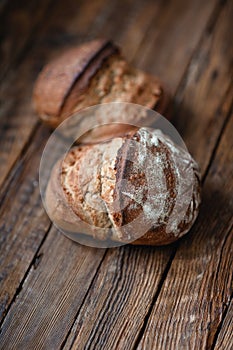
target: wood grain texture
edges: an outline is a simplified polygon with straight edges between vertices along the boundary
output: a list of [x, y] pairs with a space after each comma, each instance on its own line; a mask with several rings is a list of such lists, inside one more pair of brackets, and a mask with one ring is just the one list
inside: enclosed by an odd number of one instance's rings
[[33, 38], [35, 38], [36, 32], [41, 22], [46, 16], [46, 14], [50, 6], [51, 0], [44, 0], [40, 1], [40, 6], [38, 6], [38, 1], [25, 0], [20, 2], [14, 1], [9, 1], [5, 5], [5, 7], [0, 14], [1, 22], [1, 27], [0, 31], [1, 39], [0, 52], [1, 50], [0, 75], [1, 81], [6, 74], [16, 63], [22, 56], [24, 52], [29, 45]]
[[[49, 45], [42, 49], [41, 44], [25, 60], [17, 71], [17, 75], [13, 74], [3, 85], [4, 91], [3, 97], [8, 96], [2, 107], [2, 113], [0, 134], [1, 140], [0, 171], [0, 184], [4, 184], [1, 193], [1, 200], [6, 194], [6, 201], [2, 203], [1, 216], [2, 227], [1, 234], [1, 278], [1, 319], [5, 314], [6, 309], [9, 305], [28, 268], [39, 245], [47, 231], [49, 221], [41, 206], [38, 184], [38, 170], [39, 162], [45, 142], [49, 135], [48, 130], [43, 127], [36, 131], [38, 127], [37, 117], [34, 115], [31, 104], [31, 89], [38, 70], [38, 63], [55, 54]], [[93, 5], [85, 2], [82, 10], [88, 12], [85, 21], [78, 25], [79, 21], [83, 14], [76, 14], [72, 21], [77, 22], [76, 29], [77, 41], [80, 28], [86, 29], [99, 10], [98, 4]], [[68, 21], [67, 17], [63, 20], [62, 6], [64, 7], [63, 1], [57, 8], [47, 30], [57, 26], [65, 30]], [[15, 163], [12, 173], [17, 176], [6, 179], [8, 172]], [[17, 198], [24, 197], [24, 211], [19, 199], [12, 202], [12, 198]], [[28, 187], [35, 183], [34, 193], [32, 197]], [[20, 215], [20, 221], [14, 227], [14, 220]], [[64, 38], [54, 46], [62, 46]], [[28, 225], [30, 213], [34, 216]], [[36, 230], [38, 225], [38, 234], [35, 238]], [[24, 149], [32, 142], [28, 150]], [[48, 32], [44, 30], [43, 37]], [[73, 2], [73, 11], [76, 6]], [[104, 2], [98, 2], [99, 6]], [[25, 156], [21, 153], [26, 151]], [[10, 192], [7, 191], [10, 186]]]
[[[146, 349], [155, 348], [169, 348], [169, 333], [176, 336], [172, 343], [173, 349], [184, 345], [193, 330], [194, 337], [189, 344], [205, 344], [209, 346], [222, 335], [228, 345], [229, 322], [223, 334], [220, 329], [223, 312], [228, 307], [231, 283], [229, 275], [232, 255], [229, 210], [224, 208], [224, 201], [218, 188], [213, 190], [212, 185], [217, 185], [226, 191], [227, 176], [230, 172], [226, 168], [228, 142], [223, 144], [228, 137], [233, 124], [226, 122], [231, 102], [229, 67], [230, 62], [228, 9], [221, 13], [215, 28], [216, 19], [225, 5], [214, 1], [200, 2], [183, 1], [155, 2], [138, 0], [134, 2], [81, 1], [78, 5], [74, 0], [60, 1], [53, 8], [48, 20], [38, 31], [32, 51], [28, 52], [20, 66], [8, 76], [4, 84], [3, 125], [1, 140], [5, 146], [4, 157], [0, 165], [3, 170], [3, 192], [2, 221], [5, 234], [1, 237], [2, 279], [1, 288], [2, 316], [8, 311], [1, 330], [0, 349], [56, 349], [60, 348], [71, 349], [93, 348], [131, 349], [138, 346]], [[161, 248], [125, 247], [108, 251], [82, 247], [71, 242], [53, 229], [48, 232], [49, 221], [41, 206], [37, 184], [37, 168], [43, 144], [48, 135], [44, 128], [38, 128], [37, 122], [30, 105], [30, 92], [36, 75], [44, 63], [72, 44], [101, 35], [110, 36], [123, 45], [123, 52], [139, 66], [159, 75], [167, 82], [173, 93], [177, 91], [177, 125], [193, 153], [201, 164], [203, 173], [209, 170], [208, 165], [213, 158], [223, 131], [224, 137], [207, 177], [204, 204], [204, 211], [191, 234], [183, 241], [174, 261], [176, 245]], [[175, 318], [164, 319], [163, 309], [173, 307]], [[154, 324], [161, 325], [157, 339], [154, 330]], [[192, 123], [190, 129], [186, 123], [187, 111]], [[6, 177], [13, 165], [15, 165], [8, 182]], [[162, 338], [161, 329], [169, 329]], [[203, 296], [203, 302], [198, 299], [197, 292]], [[195, 291], [194, 301], [186, 296], [190, 296]], [[206, 116], [202, 127], [203, 120], [200, 111]], [[186, 339], [177, 330], [184, 331]], [[209, 30], [209, 17], [212, 25]], [[200, 315], [201, 324], [196, 318]], [[143, 338], [144, 327], [146, 332]]]
[[[219, 5], [218, 1], [204, 1], [181, 0], [177, 1], [173, 0], [168, 2], [164, 2], [159, 14], [151, 25], [140, 48], [140, 54], [135, 62], [139, 67], [159, 76], [166, 81], [167, 86], [173, 94], [176, 90], [186, 69], [193, 52], [206, 28], [207, 20], [215, 11], [215, 5], [219, 9]], [[156, 47], [160, 49], [155, 50]]]
[[86, 348], [91, 349], [132, 349], [135, 339], [141, 328], [145, 317], [149, 309], [167, 266], [169, 265], [169, 258], [174, 251], [175, 245], [161, 248], [151, 247], [130, 247], [128, 246], [108, 251], [86, 300], [83, 305], [73, 326], [66, 343], [63, 349], [82, 349]]
[[[174, 114], [174, 124], [179, 132], [184, 135], [184, 139], [189, 150], [199, 164], [203, 173], [206, 168], [210, 154], [213, 152], [219, 132], [224, 125], [225, 116], [231, 105], [233, 93], [232, 78], [233, 71], [232, 62], [233, 53], [232, 46], [231, 30], [233, 14], [233, 4], [229, 0], [222, 9], [218, 18], [215, 28], [208, 28], [203, 37], [200, 47], [195, 53], [190, 63], [187, 71], [181, 83], [176, 96], [176, 111]], [[203, 157], [203, 150], [205, 150], [206, 157]]]
[[[160, 14], [162, 4], [162, 0], [158, 1], [145, 1], [143, 6], [139, 11], [135, 12], [134, 18], [131, 20], [126, 22], [127, 27], [127, 31], [122, 35], [121, 31], [114, 33], [114, 37], [115, 39], [123, 49], [123, 53], [126, 58], [130, 62], [134, 60], [135, 65], [141, 54], [141, 48], [144, 42], [148, 42], [147, 38], [147, 34], [151, 26], [155, 23], [157, 19]], [[155, 69], [155, 75], [157, 73]]]
[[[6, 177], [9, 169], [17, 160], [20, 156], [20, 151], [22, 151], [27, 143], [32, 131], [37, 128], [37, 120], [32, 110], [32, 107], [30, 101], [32, 84], [38, 70], [38, 63], [46, 59], [50, 55], [52, 56], [56, 54], [59, 46], [63, 45], [63, 36], [61, 43], [57, 43], [56, 46], [55, 53], [51, 48], [46, 46], [43, 50], [41, 46], [33, 51], [32, 55], [28, 57], [18, 70], [18, 76], [8, 80], [7, 82], [9, 86], [5, 90], [5, 95], [9, 97], [9, 101], [13, 104], [9, 106], [6, 102], [7, 113], [3, 107], [4, 117], [2, 120], [3, 125], [1, 137], [2, 143], [2, 150], [1, 154], [2, 158], [1, 164], [2, 168], [1, 176], [2, 184]], [[96, 12], [92, 12], [99, 10], [98, 6], [94, 6], [89, 3], [88, 7], [86, 2], [83, 6], [83, 11], [88, 11], [85, 22], [81, 23], [82, 29], [85, 30], [86, 26], [90, 25], [90, 21], [95, 16]], [[48, 31], [52, 30], [53, 25], [62, 28], [62, 9], [59, 5], [54, 16], [54, 21], [52, 18], [49, 26], [48, 24]], [[84, 15], [79, 15], [72, 20], [79, 23], [79, 19]], [[80, 28], [77, 23], [76, 30], [76, 37], [78, 38]], [[66, 28], [67, 22], [67, 18], [65, 18], [63, 25], [63, 29]], [[46, 36], [47, 31], [44, 31], [42, 36]], [[28, 231], [26, 231], [24, 236], [28, 236]], [[14, 171], [17, 171], [17, 162]], [[70, 19], [69, 23], [70, 27], [72, 23]], [[20, 248], [17, 255], [20, 256]], [[8, 302], [5, 306], [10, 302], [10, 296]], [[33, 140], [34, 144], [38, 141]], [[139, 7], [137, 11], [141, 11]], [[18, 78], [23, 76], [23, 79]]]
[[219, 332], [216, 343], [214, 347], [215, 350], [228, 349], [232, 349], [233, 347], [232, 327], [233, 313], [233, 299], [231, 299], [231, 304], [230, 302], [229, 308], [226, 314], [226, 316], [222, 325], [221, 326], [220, 332]]
[[[77, 4], [72, 0], [68, 0], [65, 6], [62, 0], [53, 5], [49, 19], [44, 11], [45, 20], [39, 27], [38, 32], [33, 42], [34, 48], [16, 71], [11, 74], [1, 87], [1, 98], [2, 102], [0, 124], [2, 147], [0, 167], [0, 186], [27, 143], [29, 137], [36, 126], [37, 119], [33, 113], [30, 102], [32, 86], [38, 72], [44, 63], [55, 56], [66, 47], [72, 44], [77, 44], [82, 41], [85, 34], [85, 40], [91, 39], [97, 36], [107, 36], [111, 35], [113, 39], [124, 43], [123, 52], [132, 59], [132, 52], [136, 53], [138, 57], [147, 57], [154, 56], [150, 51], [145, 55], [145, 49], [141, 43], [143, 39], [151, 49], [151, 42], [146, 31], [151, 23], [160, 23], [161, 27], [156, 28], [152, 25], [150, 33], [161, 32], [160, 37], [166, 37], [168, 33], [171, 41], [178, 46], [180, 42], [185, 40], [183, 31], [172, 31], [172, 26], [176, 26], [177, 18], [173, 8], [184, 6], [179, 22], [187, 23], [190, 16], [190, 9], [197, 21], [191, 25], [195, 33], [196, 43], [201, 36], [206, 19], [214, 8], [216, 1], [207, 1], [199, 17], [199, 7], [193, 9], [189, 2], [184, 5], [181, 0], [175, 4], [172, 2], [165, 7], [160, 3], [154, 5], [149, 1], [145, 7], [143, 1], [137, 1], [133, 7], [131, 1], [118, 4], [112, 2], [105, 7], [105, 0], [100, 0], [93, 2], [81, 2]], [[164, 58], [157, 57], [160, 51], [156, 50], [156, 60], [152, 64], [148, 61], [143, 64], [149, 67], [155, 67], [154, 74], [158, 74], [163, 80], [170, 81], [171, 74], [162, 74], [159, 70], [159, 65], [162, 65]], [[185, 67], [192, 53], [193, 46], [189, 51], [189, 55], [182, 56], [180, 60], [182, 67]], [[172, 70], [176, 75], [176, 85], [182, 75], [178, 69], [173, 66]], [[127, 18], [123, 26], [121, 12], [129, 10]], [[138, 30], [134, 40], [130, 40], [137, 24]], [[29, 9], [25, 16], [30, 17], [34, 4]], [[184, 46], [188, 47], [190, 40], [186, 34], [186, 41]], [[155, 42], [153, 48], [160, 47], [160, 43]], [[165, 17], [162, 11], [170, 14], [169, 18]], [[20, 135], [15, 139], [16, 129]], [[170, 60], [169, 67], [173, 64], [174, 60]], [[171, 81], [168, 85], [175, 89]], [[41, 13], [39, 23], [43, 15]], [[200, 0], [196, 2], [202, 4]], [[134, 19], [139, 22], [134, 23]], [[18, 125], [23, 126], [18, 129]], [[159, 22], [156, 20], [161, 17]], [[132, 42], [135, 45], [133, 49]]]
[[[0, 133], [1, 143], [0, 166], [0, 187], [17, 160], [25, 150], [27, 148], [28, 142], [38, 126], [38, 119], [33, 111], [31, 99], [33, 85], [39, 71], [46, 62], [53, 57], [58, 54], [61, 49], [73, 42], [75, 33], [70, 34], [69, 38], [65, 34], [67, 23], [72, 23], [72, 20], [76, 22], [76, 40], [78, 43], [83, 34], [82, 30], [86, 30], [97, 13], [87, 8], [88, 14], [86, 21], [79, 26], [79, 19], [86, 15], [84, 12], [75, 11], [77, 4], [72, 0], [68, 0], [65, 5], [63, 1], [56, 2], [56, 6], [48, 20], [46, 18], [37, 36], [34, 38], [35, 42], [32, 50], [26, 56], [22, 63], [16, 66], [2, 83], [0, 87], [0, 98], [1, 102], [0, 117]], [[51, 39], [55, 31], [63, 31], [63, 34], [51, 45]], [[68, 11], [66, 8], [66, 15], [64, 18], [64, 7], [68, 6]]]
[[50, 226], [50, 222], [42, 206], [39, 189], [39, 182], [38, 169], [40, 160], [45, 142], [45, 136], [50, 133], [43, 127], [36, 136], [27, 153], [17, 165], [17, 169], [10, 188], [6, 189], [5, 198], [2, 198], [0, 213], [1, 221], [0, 230], [1, 234], [0, 239], [0, 264], [1, 268], [0, 279], [0, 321], [4, 316], [6, 309], [10, 304], [12, 299], [36, 252], [40, 243]]
[[10, 170], [23, 153], [24, 148], [26, 147], [29, 139], [38, 122], [36, 117], [32, 111], [31, 102], [31, 84], [29, 84], [28, 79], [32, 82], [32, 67], [25, 65], [23, 69], [20, 69], [18, 76], [13, 79], [8, 80], [5, 86], [4, 81], [1, 87], [2, 88], [1, 95], [1, 99], [2, 101], [0, 115], [0, 135], [1, 143], [0, 166], [0, 187], [2, 186]]
[[[142, 284], [142, 290], [138, 283], [137, 290], [132, 292], [130, 305], [136, 305], [129, 311], [127, 298], [123, 290], [121, 301], [122, 305], [120, 310], [109, 315], [107, 303], [103, 299], [102, 293], [99, 291], [104, 283], [104, 277], [100, 276], [94, 284], [94, 288], [96, 294], [91, 291], [89, 297], [84, 304], [68, 338], [65, 349], [70, 349], [83, 348], [85, 344], [92, 348], [100, 348], [105, 344], [107, 348], [115, 348], [119, 347], [132, 349], [135, 338], [143, 324], [144, 319], [147, 315], [148, 309], [147, 299], [143, 300], [140, 296], [145, 290], [144, 284]], [[203, 164], [202, 169], [204, 174], [208, 166], [214, 146], [221, 133], [221, 127], [217, 128], [218, 134], [217, 136], [216, 125], [213, 121], [217, 113], [219, 119], [219, 123], [222, 127], [227, 119], [227, 115], [232, 103], [232, 94], [225, 90], [224, 103], [221, 93], [217, 98], [215, 92], [209, 91], [209, 84], [203, 86], [203, 80], [201, 79], [195, 86], [197, 90], [201, 89], [204, 96], [209, 93], [209, 101], [216, 98], [215, 111], [202, 101], [203, 112], [206, 116], [205, 120], [210, 129], [209, 132], [216, 132], [215, 136], [215, 140], [206, 142], [205, 148], [205, 152], [195, 153], [195, 149], [192, 150], [200, 163]], [[200, 125], [196, 125], [201, 116], [194, 108], [193, 116], [195, 127], [193, 134], [189, 136], [189, 140], [205, 139], [206, 130]], [[212, 37], [218, 36], [218, 40], [226, 40], [225, 31], [222, 31], [222, 26], [217, 23], [212, 35]], [[184, 84], [183, 91], [194, 90], [193, 82], [187, 78], [190, 70], [188, 69]], [[147, 285], [146, 292], [155, 295], [159, 279], [155, 282]], [[186, 108], [181, 99], [179, 101], [179, 109], [183, 112], [176, 116], [177, 121], [180, 114], [183, 119]], [[220, 82], [222, 78], [228, 87], [230, 83], [230, 77], [224, 73], [222, 77], [219, 75]], [[210, 41], [203, 40], [197, 51], [201, 53]], [[131, 332], [127, 333], [125, 330], [125, 322], [131, 322], [131, 324], [135, 321], [134, 327], [131, 326]], [[131, 264], [126, 264], [127, 272], [130, 268], [130, 275], [137, 276], [133, 267], [131, 270]], [[218, 45], [214, 52], [217, 57], [223, 55]], [[96, 317], [93, 325], [90, 320], [95, 316], [96, 311], [100, 315], [104, 315], [100, 321], [100, 317]], [[186, 141], [187, 140], [185, 127], [187, 124], [184, 120], [183, 135]], [[225, 70], [229, 73], [229, 60], [227, 59]], [[211, 69], [212, 65], [212, 60], [208, 60], [210, 67], [207, 65], [206, 70]], [[197, 63], [197, 69], [201, 69], [203, 62], [199, 60], [199, 66]], [[200, 99], [200, 95], [198, 100], [191, 101], [192, 108]], [[151, 259], [159, 260], [155, 252]], [[116, 298], [120, 291], [116, 291], [112, 298]], [[223, 26], [227, 28], [229, 24], [229, 21]], [[140, 265], [136, 269], [140, 271]], [[102, 265], [105, 266], [105, 259]], [[223, 11], [226, 14], [227, 9]], [[109, 257], [107, 253], [106, 259]], [[138, 325], [139, 319], [141, 323]], [[98, 337], [100, 333], [102, 337]], [[191, 125], [193, 120], [190, 120]], [[222, 34], [221, 38], [219, 33]]]
[[233, 209], [232, 195], [233, 191], [233, 141], [232, 137], [233, 123], [233, 115], [232, 115], [222, 138], [204, 186], [203, 193], [203, 205], [197, 222], [192, 232], [183, 239], [173, 261], [165, 282], [151, 314], [144, 334], [138, 347], [140, 349], [191, 349], [209, 349], [213, 342], [214, 337], [226, 307], [229, 303], [232, 292], [232, 276], [231, 271], [233, 264], [233, 238], [232, 231], [233, 219], [232, 215]]
[[[64, 37], [61, 35], [61, 42], [57, 42], [54, 49], [49, 45], [42, 48], [43, 39], [19, 67], [17, 73], [7, 79], [3, 86], [5, 95], [9, 98], [5, 101], [2, 110], [3, 117], [1, 121], [2, 125], [1, 132], [1, 181], [3, 185], [1, 193], [1, 200], [6, 194], [6, 200], [2, 205], [2, 247], [2, 255], [1, 308], [1, 317], [4, 317], [6, 310], [11, 303], [15, 293], [32, 261], [33, 256], [36, 252], [48, 229], [48, 219], [41, 207], [39, 196], [38, 183], [32, 197], [28, 189], [31, 183], [37, 184], [38, 178], [38, 169], [42, 148], [49, 134], [45, 128], [39, 128], [37, 133], [38, 124], [36, 117], [33, 112], [30, 100], [32, 85], [41, 63], [49, 57], [58, 53], [59, 47], [64, 46]], [[82, 21], [79, 28], [79, 20], [84, 14], [78, 14], [74, 17], [70, 16], [69, 25], [75, 27], [74, 23], [78, 22], [75, 28], [77, 42], [79, 38], [79, 30], [85, 30], [98, 13], [101, 2], [94, 6], [85, 2], [82, 6], [83, 11], [88, 11], [85, 22]], [[58, 5], [47, 29], [40, 35], [48, 40], [45, 34], [51, 33], [53, 27], [65, 30], [68, 21], [67, 17], [63, 18], [62, 3]], [[12, 204], [12, 198], [24, 197], [24, 203], [30, 198], [23, 211], [17, 199]], [[12, 213], [16, 213], [15, 218], [21, 214], [19, 227], [13, 225], [14, 217]], [[39, 234], [34, 238], [34, 225], [37, 225], [39, 219]], [[12, 175], [6, 179], [8, 173], [14, 164]], [[30, 212], [33, 218], [28, 225]], [[74, 10], [76, 4], [73, 4], [73, 8], [69, 11]], [[75, 34], [73, 30], [71, 38]], [[25, 223], [21, 228], [21, 222]], [[33, 243], [30, 248], [30, 241]], [[29, 146], [32, 141], [32, 147]]]
[[[34, 266], [32, 266], [19, 296], [8, 314], [2, 327], [0, 348], [3, 349], [59, 349], [65, 334], [67, 333], [81, 305], [86, 293], [104, 254], [105, 250], [96, 248], [96, 249], [79, 245], [69, 240], [54, 229], [52, 229], [42, 248], [38, 253], [39, 262]], [[14, 329], [14, 332], [9, 332], [10, 329]]]

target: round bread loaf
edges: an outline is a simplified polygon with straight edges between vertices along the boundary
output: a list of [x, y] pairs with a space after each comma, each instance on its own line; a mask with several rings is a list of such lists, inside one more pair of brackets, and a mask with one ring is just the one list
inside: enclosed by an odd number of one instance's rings
[[175, 145], [170, 138], [160, 131], [147, 128], [139, 128], [122, 137], [117, 137], [102, 143], [87, 145], [82, 145], [72, 148], [54, 167], [47, 187], [45, 200], [48, 213], [55, 224], [67, 232], [74, 232], [89, 236], [97, 240], [150, 245], [161, 245], [171, 243], [188, 232], [197, 217], [200, 200], [200, 176], [197, 165], [188, 152]]
[[[118, 47], [108, 40], [98, 39], [70, 49], [66, 51], [57, 58], [53, 60], [44, 67], [39, 75], [34, 87], [33, 98], [35, 110], [43, 121], [52, 127], [55, 128], [64, 120], [69, 116], [86, 108], [97, 104], [112, 102], [129, 102], [142, 105], [155, 110], [162, 115], [167, 107], [169, 98], [158, 79], [132, 67], [122, 56]], [[126, 122], [131, 125], [134, 120], [123, 121], [118, 118], [115, 122]], [[110, 123], [107, 118], [102, 123]]]

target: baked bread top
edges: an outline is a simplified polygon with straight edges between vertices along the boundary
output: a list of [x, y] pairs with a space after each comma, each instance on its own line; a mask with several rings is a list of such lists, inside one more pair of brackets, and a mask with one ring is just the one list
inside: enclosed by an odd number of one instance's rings
[[122, 56], [118, 47], [108, 40], [98, 39], [81, 45], [77, 47], [71, 48], [49, 63], [44, 67], [39, 75], [34, 87], [33, 98], [35, 109], [42, 120], [52, 127], [55, 128], [65, 119], [72, 114], [91, 106], [103, 103], [114, 102], [129, 102], [143, 105], [162, 114], [167, 107], [169, 98], [162, 85], [158, 79], [146, 73], [131, 66]]
[[[171, 243], [186, 233], [192, 225], [197, 215], [200, 201], [200, 176], [197, 165], [188, 152], [178, 147], [166, 136], [160, 130], [151, 130], [147, 128], [142, 128], [130, 132], [123, 137], [114, 138], [106, 142], [90, 145], [82, 145], [71, 149], [64, 158], [55, 166], [48, 185], [46, 197], [47, 208], [51, 218], [66, 231], [80, 232], [102, 241], [109, 240], [126, 243], [160, 245]], [[71, 212], [75, 219], [73, 225], [66, 222]], [[68, 208], [68, 216], [64, 207]], [[62, 211], [58, 208], [62, 206]]]

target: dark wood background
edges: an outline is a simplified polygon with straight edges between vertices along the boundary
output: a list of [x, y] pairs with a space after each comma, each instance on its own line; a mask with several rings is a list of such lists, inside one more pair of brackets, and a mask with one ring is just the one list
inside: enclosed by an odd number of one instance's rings
[[[233, 177], [232, 50], [233, 1], [212, 0], [171, 0], [161, 1], [129, 0], [123, 1], [24, 0], [20, 1], [4, 1], [0, 2], [1, 43], [0, 62], [1, 66], [0, 127], [0, 313], [1, 328], [0, 349], [102, 349], [214, 349], [233, 350], [232, 324], [233, 308], [232, 297]], [[124, 54], [134, 65], [160, 77], [170, 89], [174, 102], [173, 122], [185, 141], [191, 153], [201, 166], [203, 187], [203, 201], [199, 217], [190, 233], [173, 245], [162, 247], [140, 247], [126, 246], [114, 249], [95, 249], [76, 244], [63, 236], [52, 226], [42, 206], [38, 185], [38, 168], [44, 145], [49, 136], [48, 128], [41, 125], [33, 111], [31, 103], [32, 87], [38, 73], [44, 64], [66, 47], [100, 36], [112, 38], [122, 47]]]

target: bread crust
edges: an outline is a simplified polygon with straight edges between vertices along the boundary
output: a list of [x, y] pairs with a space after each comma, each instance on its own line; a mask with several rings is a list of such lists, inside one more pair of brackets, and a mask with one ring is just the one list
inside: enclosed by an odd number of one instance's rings
[[[74, 233], [76, 236], [79, 235], [79, 242], [83, 242], [83, 244], [90, 244], [91, 242], [96, 245], [99, 241], [103, 241], [110, 237], [110, 229], [107, 224], [106, 227], [102, 227], [100, 230], [99, 227], [94, 225], [85, 217], [80, 213], [77, 212], [77, 206], [76, 208], [70, 200], [69, 202], [69, 196], [67, 196], [67, 192], [62, 179], [63, 178], [64, 164], [64, 157], [55, 164], [52, 170], [48, 183], [45, 194], [45, 207], [48, 214], [53, 223], [65, 233], [69, 236]], [[97, 242], [96, 237], [98, 240]]]
[[[146, 128], [131, 131], [122, 138], [116, 138], [100, 144], [79, 146], [71, 149], [62, 164], [58, 162], [51, 175], [46, 194], [49, 216], [68, 231], [77, 232], [77, 226], [79, 231], [98, 240], [147, 245], [162, 245], [171, 243], [185, 234], [192, 226], [197, 216], [200, 202], [200, 176], [197, 164], [185, 150], [179, 148], [166, 136], [156, 129], [152, 131]], [[58, 165], [62, 167], [62, 177], [58, 178]], [[75, 225], [71, 226], [74, 219]]]
[[40, 73], [34, 87], [33, 96], [34, 108], [42, 120], [53, 127], [58, 126], [61, 121], [60, 116], [65, 103], [77, 81], [79, 81], [85, 72], [89, 71], [87, 75], [82, 81], [81, 91], [87, 87], [91, 78], [99, 68], [104, 60], [108, 57], [118, 52], [118, 48], [109, 41], [104, 39], [99, 39], [70, 49], [65, 52], [59, 57], [47, 64]]
[[74, 212], [68, 204], [65, 197], [61, 183], [61, 176], [62, 160], [59, 160], [54, 166], [52, 170], [48, 184], [46, 189], [45, 198], [45, 204], [46, 210], [48, 214], [51, 219], [58, 227], [71, 232], [76, 231], [77, 227], [81, 227], [79, 228], [82, 229], [82, 224], [81, 220]]
[[[176, 148], [169, 138], [165, 136], [161, 133], [157, 133], [157, 145], [150, 140], [151, 136], [147, 134], [143, 135], [142, 129], [140, 129], [130, 136], [130, 140], [134, 140], [145, 144], [147, 151], [143, 158], [143, 152], [136, 147], [132, 147], [130, 142], [125, 142], [118, 152], [116, 182], [121, 184], [120, 188], [116, 185], [114, 193], [114, 198], [123, 210], [116, 212], [113, 216], [114, 225], [119, 232], [127, 225], [132, 222], [142, 213], [141, 226], [150, 228], [142, 236], [133, 241], [132, 244], [141, 244], [162, 245], [171, 243], [185, 234], [191, 227], [197, 216], [200, 202], [200, 176], [197, 164], [183, 149]], [[162, 187], [161, 183], [162, 177], [164, 180], [164, 200], [159, 201], [157, 207], [153, 202], [157, 194], [161, 195]], [[173, 210], [176, 214], [176, 225], [169, 224]], [[190, 204], [187, 200], [182, 192], [186, 193], [192, 185], [190, 196]], [[162, 171], [161, 175], [154, 175], [158, 170], [154, 169], [157, 163], [156, 158]], [[154, 211], [153, 224], [149, 227], [147, 219]], [[178, 208], [177, 210], [177, 203], [182, 201], [184, 199], [184, 208]], [[156, 219], [156, 212], [163, 206], [163, 210]], [[139, 228], [134, 223], [129, 230]], [[182, 173], [191, 178], [181, 179]], [[183, 214], [179, 217], [179, 210], [183, 209]], [[183, 168], [190, 168], [186, 174]], [[122, 185], [122, 178], [127, 180]], [[153, 181], [147, 180], [154, 176]], [[140, 159], [143, 159], [139, 167]], [[127, 235], [127, 229], [123, 232]], [[135, 160], [134, 163], [128, 159]], [[186, 181], [186, 185], [181, 183]], [[136, 194], [140, 191], [140, 196]], [[186, 204], [186, 213], [184, 211]]]
[[39, 75], [34, 87], [33, 96], [34, 107], [41, 120], [53, 128], [56, 128], [61, 122], [74, 113], [91, 106], [98, 104], [110, 102], [129, 102], [143, 105], [151, 109], [155, 109], [158, 113], [163, 114], [166, 112], [170, 99], [168, 94], [161, 83], [158, 79], [148, 74], [134, 68], [122, 57], [119, 48], [110, 41], [103, 39], [99, 39], [84, 44], [77, 47], [71, 48], [49, 63], [44, 67]]

